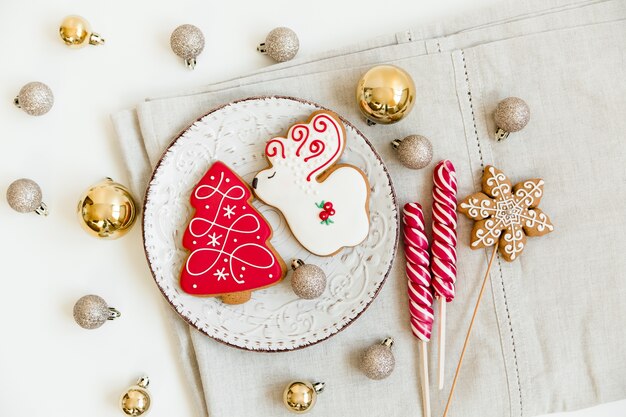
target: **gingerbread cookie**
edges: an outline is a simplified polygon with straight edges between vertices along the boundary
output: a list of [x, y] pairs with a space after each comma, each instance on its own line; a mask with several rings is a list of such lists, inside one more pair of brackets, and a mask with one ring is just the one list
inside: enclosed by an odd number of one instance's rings
[[181, 288], [187, 293], [199, 296], [220, 296], [225, 303], [237, 304], [249, 301], [252, 291], [277, 284], [286, 274], [286, 265], [269, 242], [273, 231], [265, 219], [250, 203], [253, 195], [247, 184], [223, 163], [218, 161], [212, 165], [194, 189], [190, 198], [191, 204], [196, 210], [183, 236], [183, 246], [191, 251], [181, 271], [180, 280]]
[[268, 141], [265, 150], [265, 155], [270, 165], [256, 175], [253, 181], [254, 192], [263, 201], [281, 211], [297, 240], [309, 251], [320, 256], [332, 255], [344, 247], [351, 247], [359, 244], [367, 237], [369, 230], [369, 184], [363, 172], [354, 166], [336, 163], [344, 150], [346, 135], [344, 126], [337, 115], [328, 111], [315, 111], [306, 123], [293, 124], [285, 137], [275, 137]]
[[511, 182], [503, 172], [492, 166], [486, 166], [482, 180], [482, 191], [469, 196], [459, 204], [458, 211], [476, 221], [472, 231], [470, 245], [472, 249], [478, 249], [498, 244], [500, 253], [506, 261], [513, 261], [522, 253], [526, 244], [526, 236], [541, 236], [553, 231], [553, 226], [548, 216], [537, 207], [543, 195], [544, 180], [540, 179], [529, 179], [518, 184], [513, 187]]

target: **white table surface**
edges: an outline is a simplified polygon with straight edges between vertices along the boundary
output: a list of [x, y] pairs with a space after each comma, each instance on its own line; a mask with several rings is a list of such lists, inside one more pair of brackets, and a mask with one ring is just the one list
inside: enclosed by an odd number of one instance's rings
[[[463, 0], [396, 0], [394, 9], [370, 8], [363, 1], [316, 1], [317, 7], [306, 11], [294, 1], [276, 0], [241, 2], [118, 0], [82, 2], [65, 0], [1, 1], [0, 6], [0, 157], [0, 193], [15, 179], [27, 176], [40, 184], [51, 213], [48, 218], [14, 213], [4, 201], [0, 201], [0, 294], [0, 417], [88, 415], [92, 417], [123, 415], [117, 408], [118, 396], [143, 373], [149, 374], [154, 402], [152, 415], [186, 417], [194, 414], [177, 358], [175, 342], [166, 325], [163, 301], [147, 270], [142, 249], [139, 225], [120, 241], [100, 241], [87, 235], [79, 226], [75, 211], [79, 195], [89, 186], [106, 176], [126, 181], [109, 119], [111, 112], [134, 106], [146, 96], [155, 96], [214, 82], [269, 65], [271, 61], [254, 50], [271, 28], [282, 25], [292, 27], [299, 35], [303, 55], [428, 23], [483, 5], [486, 1], [470, 3]], [[91, 332], [79, 328], [72, 319], [72, 306], [80, 296], [92, 293], [99, 294], [122, 312], [122, 318]], [[168, 47], [171, 30], [182, 23], [192, 23], [204, 30], [206, 46], [195, 71], [188, 71]], [[107, 41], [106, 46], [72, 50], [64, 46], [57, 37], [58, 22], [68, 14], [84, 15]], [[34, 80], [46, 82], [54, 91], [56, 104], [50, 113], [38, 119], [13, 108], [12, 100], [23, 84]], [[626, 400], [568, 415], [575, 416], [626, 416]]]

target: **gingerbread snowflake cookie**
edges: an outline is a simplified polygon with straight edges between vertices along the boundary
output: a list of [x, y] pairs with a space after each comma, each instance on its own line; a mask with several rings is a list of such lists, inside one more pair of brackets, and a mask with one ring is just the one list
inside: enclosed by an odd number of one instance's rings
[[498, 244], [500, 253], [505, 260], [510, 262], [516, 259], [525, 248], [527, 237], [541, 236], [553, 231], [554, 227], [547, 215], [537, 207], [543, 195], [544, 180], [540, 179], [529, 179], [512, 186], [511, 182], [503, 172], [492, 166], [486, 166], [482, 181], [482, 191], [471, 195], [464, 199], [458, 206], [458, 211], [476, 221], [471, 234], [471, 249], [479, 249]]

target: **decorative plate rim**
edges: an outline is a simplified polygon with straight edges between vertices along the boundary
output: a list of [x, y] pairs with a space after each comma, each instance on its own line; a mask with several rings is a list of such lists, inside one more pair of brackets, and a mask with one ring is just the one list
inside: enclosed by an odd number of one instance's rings
[[[180, 131], [166, 147], [152, 171], [144, 194], [142, 211], [143, 216], [141, 224], [142, 228], [141, 233], [144, 252], [152, 277], [159, 290], [170, 306], [181, 319], [198, 331], [216, 341], [231, 347], [246, 351], [268, 353], [288, 352], [303, 349], [320, 343], [339, 333], [348, 327], [355, 321], [367, 310], [378, 295], [386, 281], [393, 267], [393, 261], [397, 251], [399, 239], [399, 221], [400, 217], [396, 193], [391, 176], [383, 160], [366, 136], [357, 128], [338, 113], [315, 102], [290, 96], [278, 95], [261, 95], [248, 97], [231, 101], [213, 108], [196, 119], [186, 127]], [[249, 101], [266, 100], [268, 99], [284, 99], [314, 106], [320, 109], [333, 112], [338, 115], [342, 122], [363, 138], [375, 157], [380, 163], [386, 175], [391, 192], [392, 203], [396, 210], [395, 219], [395, 240], [392, 251], [391, 261], [383, 278], [371, 296], [360, 311], [354, 315], [346, 316], [347, 321], [343, 324], [337, 323], [328, 329], [332, 330], [326, 335], [316, 340], [303, 343], [292, 347], [271, 349], [255, 348], [237, 345], [216, 335], [210, 334], [185, 315], [178, 311], [170, 297], [159, 283], [151, 261], [146, 242], [146, 210], [152, 185], [156, 174], [170, 150], [189, 128], [207, 116], [232, 105]]]

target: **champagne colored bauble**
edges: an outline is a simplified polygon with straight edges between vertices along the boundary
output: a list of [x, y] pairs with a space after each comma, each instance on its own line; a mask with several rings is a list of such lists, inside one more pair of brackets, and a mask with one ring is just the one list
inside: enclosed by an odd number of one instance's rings
[[500, 141], [508, 138], [509, 134], [515, 132], [522, 130], [526, 126], [530, 120], [530, 109], [527, 103], [519, 97], [508, 97], [498, 103], [494, 113], [494, 120], [497, 127], [498, 128], [495, 135], [496, 140]]
[[317, 399], [317, 395], [324, 390], [325, 384], [320, 382], [313, 384], [307, 381], [293, 381], [287, 385], [283, 393], [283, 402], [288, 409], [294, 413], [301, 414], [308, 412], [314, 407]]
[[402, 139], [394, 140], [392, 143], [393, 148], [397, 151], [397, 154], [400, 161], [405, 167], [412, 169], [420, 169], [425, 167], [432, 161], [433, 155], [432, 143], [425, 137], [418, 135], [410, 135]]
[[88, 189], [81, 198], [78, 205], [78, 212], [79, 220], [84, 229], [91, 235], [95, 237], [113, 239], [119, 238], [127, 233], [135, 222], [137, 214], [136, 204], [130, 192], [126, 187], [108, 178]]
[[305, 264], [301, 259], [296, 259], [292, 261], [291, 266], [293, 270], [291, 281], [292, 289], [297, 296], [304, 299], [314, 299], [322, 295], [326, 287], [326, 276], [323, 270], [318, 266], [311, 264]]
[[172, 33], [170, 39], [170, 45], [173, 52], [184, 60], [186, 66], [190, 69], [194, 69], [197, 61], [196, 59], [203, 51], [205, 44], [205, 39], [201, 30], [196, 26], [189, 24], [185, 24], [177, 27]]
[[54, 102], [54, 96], [52, 91], [49, 86], [41, 82], [30, 82], [23, 86], [20, 90], [18, 94], [14, 99], [15, 106], [21, 109], [28, 114], [34, 116], [40, 116], [48, 113], [53, 106]]
[[148, 376], [144, 376], [138, 380], [136, 385], [129, 387], [124, 394], [122, 394], [120, 401], [120, 407], [126, 416], [140, 416], [145, 414], [149, 411], [151, 404], [151, 398], [147, 389], [149, 382]]
[[368, 124], [390, 124], [398, 122], [410, 113], [415, 101], [415, 86], [411, 77], [404, 69], [391, 65], [380, 65], [372, 68], [365, 73], [358, 82], [356, 92], [356, 98], [360, 111], [368, 121]]
[[379, 380], [387, 378], [393, 371], [395, 367], [395, 358], [391, 350], [393, 343], [393, 339], [388, 336], [382, 343], [369, 347], [364, 353], [361, 359], [360, 367], [367, 377], [374, 380]]
[[26, 178], [22, 178], [11, 183], [7, 190], [6, 197], [9, 206], [14, 210], [20, 213], [29, 213], [34, 212], [39, 215], [48, 216], [48, 210], [46, 205], [42, 200], [42, 192], [40, 187], [35, 181]]
[[284, 62], [293, 59], [299, 50], [299, 40], [295, 32], [289, 28], [285, 27], [278, 27], [269, 32], [264, 43], [258, 44], [257, 51], [258, 51], [269, 56], [277, 62]]
[[63, 42], [69, 47], [78, 49], [88, 45], [101, 45], [105, 43], [105, 40], [98, 34], [92, 32], [90, 25], [84, 18], [75, 15], [65, 17], [59, 26], [59, 34]]
[[119, 311], [112, 307], [109, 307], [104, 299], [96, 295], [87, 295], [80, 298], [75, 304], [73, 310], [73, 316], [77, 324], [83, 328], [88, 330], [100, 328], [107, 320], [113, 320], [121, 316]]

